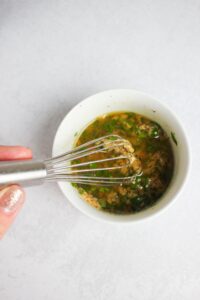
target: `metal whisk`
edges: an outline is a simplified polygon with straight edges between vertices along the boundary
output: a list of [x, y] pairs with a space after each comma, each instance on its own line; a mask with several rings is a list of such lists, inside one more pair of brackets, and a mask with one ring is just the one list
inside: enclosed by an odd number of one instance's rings
[[[109, 152], [111, 152], [118, 147], [122, 147], [129, 142], [117, 135], [109, 135], [92, 140], [79, 146], [61, 155], [41, 161], [28, 161], [6, 162], [0, 163], [0, 184], [22, 183], [35, 184], [39, 183], [41, 181], [63, 181], [83, 184], [96, 185], [113, 185], [127, 183], [131, 182], [138, 174], [132, 176], [116, 177], [106, 177], [96, 176], [95, 172], [107, 170], [111, 170], [120, 169], [124, 167], [128, 167], [131, 165], [133, 157], [130, 155], [120, 155], [116, 153], [114, 156], [109, 157]], [[80, 163], [76, 163], [76, 160], [98, 153], [108, 153], [108, 157], [101, 159], [87, 161]], [[111, 166], [101, 167], [101, 163], [106, 163], [110, 162]], [[91, 164], [96, 165], [95, 168], [90, 168]], [[120, 159], [121, 164], [117, 164]], [[92, 175], [87, 175], [90, 171]], [[96, 167], [98, 163], [100, 167]], [[115, 165], [112, 164], [115, 161]]]

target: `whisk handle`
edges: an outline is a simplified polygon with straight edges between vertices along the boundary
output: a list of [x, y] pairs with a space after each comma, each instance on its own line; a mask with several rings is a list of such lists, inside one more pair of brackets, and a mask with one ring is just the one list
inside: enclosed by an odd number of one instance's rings
[[27, 184], [28, 182], [28, 185], [37, 184], [41, 181], [46, 178], [47, 173], [45, 165], [43, 161], [19, 161], [15, 162], [1, 162], [0, 165], [0, 185], [5, 184], [9, 184], [18, 183]]

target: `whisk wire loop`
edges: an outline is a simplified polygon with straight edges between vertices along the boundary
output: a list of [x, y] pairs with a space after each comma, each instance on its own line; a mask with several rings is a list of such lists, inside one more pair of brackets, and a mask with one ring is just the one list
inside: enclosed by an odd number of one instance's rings
[[[120, 154], [116, 154], [113, 156], [107, 158], [91, 160], [83, 162], [77, 163], [76, 161], [82, 158], [91, 156], [102, 152], [105, 153], [114, 152], [116, 148], [122, 147], [129, 142], [117, 135], [107, 135], [90, 141], [62, 154], [50, 159], [45, 160], [45, 162], [47, 173], [46, 181], [64, 180], [70, 182], [83, 184], [100, 185], [113, 185], [118, 184], [129, 183], [138, 175], [120, 177], [104, 176], [96, 176], [95, 172], [103, 171], [114, 170], [120, 169], [124, 167], [129, 167], [132, 161], [132, 156], [128, 155]], [[113, 163], [109, 166], [102, 166], [101, 163], [109, 163]], [[91, 177], [88, 173], [92, 173]], [[120, 159], [120, 164], [117, 163]], [[114, 161], [116, 164], [113, 164]]]

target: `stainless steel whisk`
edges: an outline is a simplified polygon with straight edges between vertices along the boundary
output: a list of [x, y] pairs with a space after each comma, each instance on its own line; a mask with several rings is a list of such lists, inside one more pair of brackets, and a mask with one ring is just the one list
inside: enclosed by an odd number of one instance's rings
[[[90, 141], [75, 148], [61, 155], [41, 161], [28, 161], [6, 162], [0, 163], [0, 184], [22, 183], [27, 183], [30, 185], [37, 184], [41, 181], [63, 181], [83, 184], [96, 185], [113, 185], [127, 183], [131, 182], [137, 175], [120, 177], [108, 177], [94, 176], [95, 172], [105, 170], [112, 170], [119, 169], [130, 166], [132, 162], [129, 155], [118, 155], [98, 160], [93, 160], [76, 164], [76, 160], [100, 152], [108, 152], [115, 149], [117, 147], [124, 146], [127, 141], [119, 136], [117, 135], [108, 135]], [[124, 164], [106, 167], [96, 167], [96, 165], [105, 162], [113, 162], [118, 160], [124, 161]], [[90, 168], [90, 164], [95, 164], [95, 168]], [[87, 175], [92, 172], [92, 176]]]

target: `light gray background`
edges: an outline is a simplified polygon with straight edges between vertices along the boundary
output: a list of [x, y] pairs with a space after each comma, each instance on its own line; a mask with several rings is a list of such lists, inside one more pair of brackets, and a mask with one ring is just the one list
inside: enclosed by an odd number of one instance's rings
[[45, 157], [50, 155], [54, 135], [60, 122], [69, 109], [81, 100], [92, 94], [106, 89], [121, 88], [134, 88], [151, 94], [165, 102], [177, 113], [184, 124], [189, 136], [193, 154], [193, 167], [189, 181], [183, 193], [172, 207], [161, 215], [143, 223], [124, 227], [98, 223], [79, 213], [63, 196], [55, 184], [42, 186], [27, 189], [27, 201], [21, 213], [8, 233], [0, 243], [0, 300], [55, 300], [94, 300], [108, 299], [113, 300], [165, 300], [174, 299], [179, 300], [200, 299], [200, 203], [199, 186], [200, 152], [199, 135], [200, 105], [199, 101], [200, 87], [200, 1], [190, 0], [157, 1], [105, 0], [68, 1], [60, 0], [5, 1], [0, 0], [0, 144], [22, 144], [32, 147], [35, 157]]

